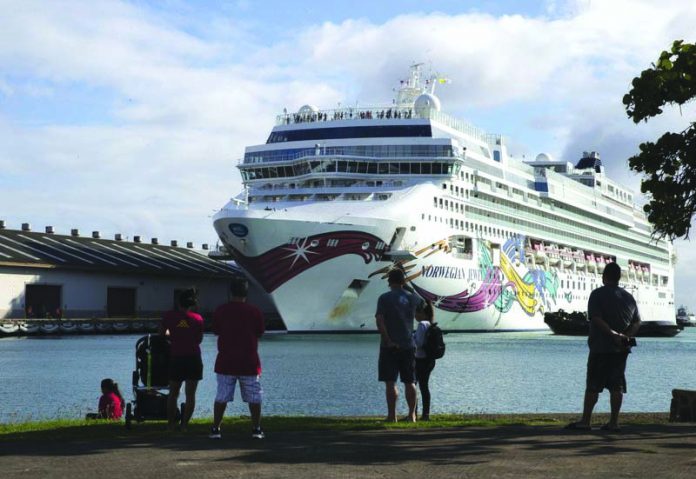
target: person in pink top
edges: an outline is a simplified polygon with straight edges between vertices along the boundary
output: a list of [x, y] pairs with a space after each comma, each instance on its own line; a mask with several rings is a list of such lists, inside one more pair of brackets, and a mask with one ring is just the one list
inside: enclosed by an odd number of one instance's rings
[[116, 382], [109, 378], [101, 380], [101, 387], [102, 395], [99, 400], [97, 418], [106, 419], [120, 420], [122, 416], [124, 401]]
[[213, 331], [218, 337], [218, 352], [215, 365], [217, 381], [217, 390], [214, 406], [214, 420], [209, 438], [221, 439], [220, 427], [227, 404], [234, 399], [235, 384], [239, 381], [242, 400], [248, 404], [253, 424], [252, 438], [262, 440], [265, 436], [260, 426], [262, 397], [263, 393], [260, 382], [261, 365], [258, 353], [258, 339], [263, 335], [265, 328], [263, 316], [259, 309], [246, 302], [248, 291], [248, 282], [242, 278], [233, 281], [231, 288], [232, 301], [218, 307], [213, 316]]
[[191, 310], [197, 306], [197, 291], [192, 288], [181, 292], [177, 299], [177, 309], [164, 313], [160, 327], [160, 334], [168, 334], [171, 342], [170, 353], [169, 378], [169, 393], [167, 409], [169, 428], [173, 429], [175, 425], [178, 399], [182, 383], [185, 383], [185, 390], [186, 398], [182, 421], [182, 429], [186, 429], [194, 411], [197, 385], [202, 378], [203, 369], [200, 346], [203, 336], [204, 326], [202, 317]]

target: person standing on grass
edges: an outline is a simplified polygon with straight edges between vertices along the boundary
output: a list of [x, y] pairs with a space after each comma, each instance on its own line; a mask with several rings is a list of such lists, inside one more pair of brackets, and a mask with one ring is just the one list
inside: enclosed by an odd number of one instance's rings
[[618, 286], [621, 275], [621, 269], [617, 263], [610, 263], [605, 266], [602, 277], [604, 286], [593, 290], [588, 301], [588, 316], [590, 320], [590, 328], [588, 340], [589, 354], [582, 420], [567, 425], [568, 429], [590, 430], [591, 426], [591, 416], [599, 394], [605, 388], [609, 390], [611, 414], [609, 422], [603, 426], [602, 430], [619, 431], [618, 418], [623, 396], [626, 391], [625, 368], [631, 345], [635, 345], [635, 335], [640, 327], [641, 321], [636, 301], [631, 294]]
[[202, 379], [203, 368], [200, 345], [202, 341], [204, 329], [203, 317], [192, 311], [198, 304], [197, 292], [195, 288], [191, 288], [178, 293], [176, 310], [166, 312], [163, 316], [160, 327], [160, 334], [168, 334], [171, 342], [169, 372], [169, 393], [167, 406], [168, 426], [171, 431], [175, 428], [177, 417], [178, 399], [182, 383], [185, 383], [186, 400], [181, 423], [182, 430], [186, 430], [195, 408], [197, 383]]
[[261, 365], [258, 353], [258, 339], [263, 335], [265, 328], [263, 315], [257, 307], [246, 302], [248, 291], [248, 282], [243, 279], [237, 279], [232, 282], [231, 291], [231, 301], [217, 308], [213, 316], [213, 331], [218, 337], [218, 352], [215, 364], [215, 370], [217, 378], [217, 391], [214, 404], [214, 419], [209, 438], [221, 439], [221, 424], [228, 401], [233, 401], [236, 383], [239, 382], [242, 400], [247, 403], [252, 419], [252, 439], [262, 439], [266, 436], [260, 426], [262, 398], [263, 393], [260, 381]]
[[431, 398], [429, 387], [429, 377], [435, 366], [436, 359], [428, 357], [425, 347], [427, 333], [430, 327], [435, 324], [434, 317], [434, 311], [432, 303], [426, 300], [417, 309], [415, 314], [418, 321], [418, 325], [414, 335], [416, 347], [415, 354], [415, 370], [416, 378], [421, 395], [422, 409], [421, 420], [425, 421], [429, 421]]
[[416, 406], [417, 394], [415, 384], [415, 347], [412, 333], [416, 308], [423, 302], [419, 297], [405, 289], [405, 275], [401, 269], [393, 269], [388, 274], [388, 282], [390, 290], [379, 297], [375, 316], [377, 328], [381, 336], [378, 370], [378, 380], [385, 383], [385, 393], [388, 412], [387, 421], [396, 422], [396, 404], [398, 397], [396, 382], [399, 377], [404, 385], [406, 398], [409, 410], [407, 419], [412, 422], [416, 422]]

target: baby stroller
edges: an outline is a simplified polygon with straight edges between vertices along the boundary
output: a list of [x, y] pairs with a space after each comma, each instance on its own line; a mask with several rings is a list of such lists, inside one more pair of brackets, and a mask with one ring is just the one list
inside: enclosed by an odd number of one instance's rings
[[[125, 421], [126, 428], [130, 429], [133, 420], [140, 422], [155, 419], [167, 419], [167, 405], [169, 388], [168, 373], [170, 346], [169, 340], [166, 336], [149, 334], [136, 341], [136, 368], [132, 374], [133, 393], [135, 400], [126, 404]], [[177, 420], [181, 420], [183, 416], [184, 403], [177, 412]]]

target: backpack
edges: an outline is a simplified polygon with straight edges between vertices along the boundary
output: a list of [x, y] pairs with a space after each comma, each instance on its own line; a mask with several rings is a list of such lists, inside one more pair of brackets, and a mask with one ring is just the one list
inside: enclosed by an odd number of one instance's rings
[[430, 327], [427, 329], [423, 345], [423, 349], [429, 359], [439, 359], [444, 356], [446, 347], [443, 338], [443, 332], [436, 323], [432, 323]]

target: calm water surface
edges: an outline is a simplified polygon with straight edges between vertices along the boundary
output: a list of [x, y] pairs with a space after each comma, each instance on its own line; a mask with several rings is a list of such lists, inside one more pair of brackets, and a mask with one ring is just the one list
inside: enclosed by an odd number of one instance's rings
[[[587, 347], [585, 338], [562, 337], [544, 333], [484, 333], [480, 334], [450, 334], [446, 336], [447, 354], [439, 361], [432, 375], [433, 412], [496, 413], [519, 412], [579, 412], [583, 392]], [[134, 367], [134, 345], [140, 335], [120, 336], [70, 336], [59, 338], [0, 338], [0, 422], [79, 417], [95, 409], [100, 394], [99, 385], [102, 378], [113, 377], [119, 383], [127, 400], [132, 399], [131, 374]], [[375, 380], [379, 338], [375, 335], [266, 336], [261, 342], [260, 351], [264, 370], [262, 380], [265, 391], [264, 413], [303, 415], [380, 415], [385, 413], [383, 386]], [[628, 391], [624, 403], [624, 411], [668, 411], [672, 388], [696, 388], [696, 328], [689, 328], [674, 338], [639, 338], [639, 344], [629, 359], [627, 370]], [[204, 378], [199, 386], [196, 416], [211, 416], [215, 389], [213, 367], [216, 350], [215, 337], [206, 336], [202, 345], [205, 365]], [[238, 400], [227, 409], [230, 414], [247, 414], [246, 406]], [[607, 393], [600, 397], [597, 411], [609, 411]], [[400, 399], [400, 410], [405, 411], [404, 401]]]

